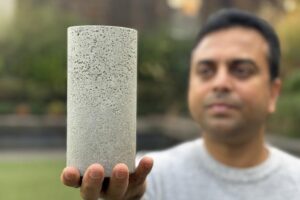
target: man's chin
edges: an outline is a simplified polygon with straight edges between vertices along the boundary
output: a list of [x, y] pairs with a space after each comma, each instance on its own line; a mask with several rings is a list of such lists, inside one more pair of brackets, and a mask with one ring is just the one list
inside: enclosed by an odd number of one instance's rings
[[231, 120], [216, 120], [212, 121], [209, 121], [211, 122], [202, 125], [202, 128], [205, 134], [206, 134], [210, 137], [221, 141], [232, 141], [239, 140], [241, 137], [243, 133], [240, 126], [235, 122]]
[[229, 133], [233, 131], [238, 127], [239, 127], [239, 123], [235, 120], [231, 118], [213, 118], [215, 119], [206, 120], [206, 121], [203, 125], [203, 127], [206, 127], [212, 130], [216, 130], [218, 132], [229, 132]]

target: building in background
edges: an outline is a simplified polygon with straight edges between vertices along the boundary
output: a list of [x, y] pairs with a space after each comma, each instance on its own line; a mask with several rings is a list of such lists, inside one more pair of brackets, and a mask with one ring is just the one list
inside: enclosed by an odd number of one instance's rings
[[16, 0], [0, 0], [0, 37], [4, 35], [2, 34], [5, 34], [6, 30], [10, 24], [13, 20], [15, 15], [16, 5]]
[[251, 1], [247, 0], [150, 0], [100, 0], [51, 0], [0, 0], [0, 16], [5, 15], [9, 18], [13, 15], [13, 11], [17, 1], [18, 9], [23, 9], [33, 8], [42, 4], [53, 4], [60, 8], [63, 12], [70, 12], [84, 19], [90, 24], [97, 24], [132, 27], [140, 31], [151, 30], [161, 26], [169, 29], [172, 36], [176, 39], [186, 39], [194, 36], [198, 31], [201, 24], [213, 12], [219, 9], [224, 8], [234, 7], [261, 14], [270, 21], [275, 21], [279, 14], [283, 14], [288, 6], [289, 9], [294, 5], [295, 0], [264, 0], [266, 1], [255, 0]]
[[90, 23], [95, 24], [111, 25], [120, 26], [125, 26], [135, 28], [139, 30], [151, 29], [160, 24], [164, 22], [169, 17], [170, 10], [165, 1], [157, 0], [125, 0], [121, 1], [117, 0], [100, 0], [102, 1], [88, 0], [83, 1], [81, 0], [60, 0], [55, 3], [64, 10], [72, 12], [78, 14], [83, 17], [87, 19]]

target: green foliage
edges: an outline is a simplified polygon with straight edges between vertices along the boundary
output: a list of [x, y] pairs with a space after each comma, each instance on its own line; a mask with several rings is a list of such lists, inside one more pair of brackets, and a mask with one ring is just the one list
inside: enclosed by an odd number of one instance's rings
[[282, 48], [282, 67], [283, 65], [282, 71], [286, 74], [292, 73], [294, 69], [299, 69], [300, 65], [299, 48], [300, 50], [300, 36], [299, 38], [300, 32], [299, 20], [300, 16], [300, 3], [295, 11], [287, 13], [280, 21], [277, 25], [277, 30], [279, 34], [281, 44]]
[[291, 12], [286, 13], [286, 15], [281, 19], [276, 28], [279, 34], [281, 44], [282, 48], [282, 61], [283, 89], [282, 94], [278, 102], [276, 114], [272, 116], [269, 125], [272, 132], [276, 133], [283, 134], [295, 137], [300, 137], [300, 124], [299, 126], [300, 117], [300, 58], [298, 54], [300, 47], [300, 33], [299, 20], [300, 14], [299, 0], [298, 3], [298, 8]]
[[[5, 97], [6, 98], [16, 99], [19, 101], [50, 101], [53, 99], [65, 99], [66, 89], [66, 31], [68, 26], [76, 22], [77, 19], [69, 14], [63, 12], [50, 5], [40, 4], [34, 9], [28, 10], [20, 8], [17, 13], [16, 19], [12, 25], [7, 36], [0, 41], [0, 50], [1, 54], [0, 61], [0, 73], [1, 77], [10, 77], [10, 78], [17, 89], [11, 91], [12, 94]], [[0, 90], [8, 92], [9, 90], [2, 86]]]
[[[59, 113], [64, 112], [65, 108], [52, 102], [64, 102], [66, 95], [66, 60], [67, 34], [66, 30], [69, 25], [76, 25], [84, 23], [77, 18], [56, 8], [48, 4], [43, 3], [30, 6], [20, 7], [17, 13], [16, 20], [12, 25], [6, 38], [0, 39], [0, 101], [10, 101], [25, 102], [31, 107], [32, 111], [39, 113], [44, 112]], [[138, 114], [173, 112], [186, 112], [186, 91], [189, 54], [191, 41], [176, 41], [164, 32], [155, 32], [140, 33], [139, 43], [138, 84]], [[40, 107], [49, 104], [44, 108]]]
[[13, 99], [18, 97], [18, 94], [22, 92], [22, 88], [23, 88], [21, 80], [17, 78], [11, 77], [5, 76], [7, 77], [2, 77], [0, 80], [0, 98], [3, 100], [8, 100]]
[[191, 46], [191, 41], [177, 41], [173, 39], [167, 34], [163, 32], [158, 32], [154, 33], [141, 34], [139, 45], [139, 55], [138, 70], [139, 74], [138, 95], [138, 113], [142, 115], [144, 114], [170, 112], [183, 113], [187, 113], [186, 104], [186, 93], [188, 76], [189, 54]]
[[300, 123], [299, 125], [300, 119], [300, 92], [299, 92], [295, 94], [285, 94], [280, 97], [278, 103], [277, 107], [277, 111], [275, 115], [271, 117], [270, 124], [270, 128], [271, 132], [296, 137], [300, 137]]
[[286, 77], [283, 83], [284, 83], [283, 86], [283, 90], [285, 93], [296, 94], [296, 93], [300, 94], [300, 70], [298, 69], [299, 70], [295, 70], [295, 72]]
[[296, 137], [300, 137], [300, 123], [299, 125], [300, 119], [300, 71], [295, 69], [294, 73], [290, 73], [289, 75], [286, 75], [283, 81], [283, 88], [282, 94], [279, 99], [277, 106], [277, 110], [274, 116], [272, 116], [269, 125], [272, 132], [289, 136]]
[[15, 108], [16, 105], [14, 103], [10, 102], [1, 102], [0, 105], [0, 113], [7, 114], [9, 114], [13, 112]]

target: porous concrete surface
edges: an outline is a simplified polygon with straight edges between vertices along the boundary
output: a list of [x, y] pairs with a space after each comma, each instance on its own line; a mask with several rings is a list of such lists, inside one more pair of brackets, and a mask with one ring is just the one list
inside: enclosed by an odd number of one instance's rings
[[137, 31], [128, 28], [107, 26], [77, 26], [68, 28], [68, 80], [67, 103], [67, 166], [76, 166], [82, 174], [91, 163], [99, 163], [103, 165], [105, 170], [105, 176], [111, 176], [112, 168], [118, 163], [126, 163], [130, 171], [133, 171], [135, 166], [136, 136], [136, 104], [137, 82]]

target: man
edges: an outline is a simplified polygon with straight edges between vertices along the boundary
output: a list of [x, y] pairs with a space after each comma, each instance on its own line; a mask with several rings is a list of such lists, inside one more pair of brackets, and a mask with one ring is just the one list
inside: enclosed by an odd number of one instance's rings
[[[129, 175], [127, 167], [123, 164], [118, 164], [114, 169], [112, 177], [108, 184], [103, 180], [103, 169], [101, 165], [95, 164], [90, 166], [83, 178], [81, 188], [81, 194], [84, 200], [93, 200], [98, 198], [99, 194], [103, 197], [109, 199], [140, 199], [143, 195], [144, 199], [159, 200], [251, 200], [293, 200], [300, 199], [300, 161], [296, 158], [266, 144], [264, 139], [266, 122], [269, 115], [275, 111], [277, 98], [281, 87], [279, 75], [280, 46], [277, 36], [269, 24], [251, 14], [237, 10], [222, 10], [211, 17], [201, 30], [191, 54], [191, 60], [188, 97], [189, 108], [193, 118], [203, 128], [202, 139], [185, 143], [165, 151], [153, 153], [141, 160], [134, 174]], [[80, 187], [80, 179], [78, 169], [67, 167], [62, 174], [62, 182], [69, 186]], [[146, 181], [145, 180], [152, 167], [153, 159], [155, 164]]]

